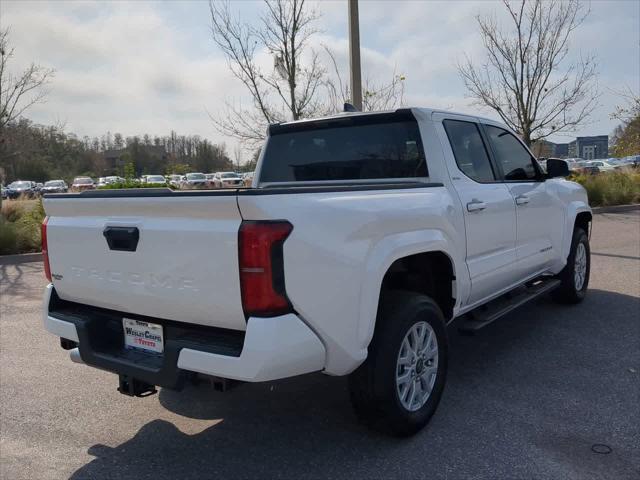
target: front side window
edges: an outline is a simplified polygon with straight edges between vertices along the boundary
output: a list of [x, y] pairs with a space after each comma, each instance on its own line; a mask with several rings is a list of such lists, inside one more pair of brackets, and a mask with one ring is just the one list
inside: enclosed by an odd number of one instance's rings
[[472, 122], [453, 120], [445, 120], [443, 123], [453, 151], [455, 159], [459, 169], [468, 177], [478, 182], [483, 183], [491, 182], [495, 181], [494, 173], [481, 136], [477, 124]]
[[505, 181], [536, 180], [538, 173], [534, 165], [533, 159], [528, 151], [514, 135], [504, 129], [488, 125], [485, 126], [497, 163], [501, 166]]
[[328, 181], [427, 177], [428, 173], [418, 124], [413, 115], [379, 114], [348, 117], [281, 126], [271, 132], [262, 161], [260, 180], [264, 182]]

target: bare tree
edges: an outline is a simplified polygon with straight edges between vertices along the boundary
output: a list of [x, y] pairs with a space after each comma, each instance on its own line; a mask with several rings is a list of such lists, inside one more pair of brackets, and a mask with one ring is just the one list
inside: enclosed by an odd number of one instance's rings
[[621, 90], [617, 91], [613, 90], [613, 93], [617, 95], [622, 100], [623, 104], [616, 106], [614, 112], [609, 116], [613, 119], [621, 120], [625, 124], [640, 116], [640, 94], [633, 91], [633, 89], [627, 85]]
[[[225, 55], [233, 75], [241, 81], [250, 93], [253, 109], [247, 109], [227, 103], [225, 115], [220, 119], [213, 119], [217, 128], [221, 133], [254, 144], [264, 138], [266, 124], [289, 119], [295, 120], [315, 113], [319, 106], [316, 95], [324, 72], [314, 51], [305, 65], [302, 60], [310, 36], [315, 32], [312, 24], [318, 17], [315, 11], [306, 8], [305, 0], [278, 0], [265, 3], [266, 8], [258, 27], [253, 27], [234, 17], [228, 1], [218, 2], [210, 0], [211, 26], [213, 40]], [[260, 67], [256, 58], [263, 48], [274, 57], [274, 68], [269, 72]]]
[[516, 6], [507, 0], [502, 0], [508, 12], [510, 28], [502, 29], [494, 16], [476, 17], [487, 56], [485, 63], [477, 65], [467, 56], [464, 62], [458, 65], [458, 70], [471, 96], [478, 104], [495, 110], [506, 124], [519, 133], [528, 145], [553, 133], [572, 131], [585, 122], [597, 105], [598, 94], [596, 82], [597, 75], [594, 57], [582, 58], [572, 63], [567, 61], [570, 35], [581, 25], [588, 14], [578, 0], [521, 0]]
[[54, 70], [32, 63], [23, 71], [15, 76], [8, 69], [9, 64], [14, 55], [15, 50], [9, 43], [9, 28], [0, 30], [0, 139], [5, 125], [17, 119], [28, 109], [35, 104], [42, 102], [48, 93], [45, 87], [54, 74]]
[[[365, 78], [364, 84], [362, 89], [363, 111], [372, 111], [387, 110], [398, 106], [404, 104], [404, 88], [406, 77], [399, 73], [394, 69], [391, 79], [386, 82], [375, 81], [368, 77]], [[327, 77], [323, 82], [327, 96], [325, 109], [327, 114], [341, 111], [345, 102], [350, 102], [351, 96], [349, 82], [342, 77], [338, 63], [333, 52], [328, 47], [322, 46], [329, 60], [331, 67], [332, 77]]]
[[[221, 134], [236, 138], [249, 149], [255, 148], [264, 139], [267, 124], [333, 113], [342, 110], [343, 104], [351, 98], [347, 83], [343, 81], [335, 57], [329, 49], [323, 46], [335, 74], [330, 76], [320, 57], [319, 53], [309, 47], [309, 40], [317, 31], [313, 24], [320, 16], [302, 0], [264, 0], [265, 10], [257, 26], [251, 26], [232, 14], [230, 2], [210, 0], [211, 31], [214, 42], [223, 52], [233, 75], [240, 80], [250, 94], [250, 105], [237, 105], [227, 101], [222, 115], [218, 117], [212, 116], [215, 127]], [[387, 83], [376, 82], [366, 78], [363, 91], [364, 110], [376, 110], [393, 108], [403, 101], [405, 77], [394, 72], [392, 79]], [[275, 60], [272, 70], [258, 64], [258, 55], [267, 51]]]

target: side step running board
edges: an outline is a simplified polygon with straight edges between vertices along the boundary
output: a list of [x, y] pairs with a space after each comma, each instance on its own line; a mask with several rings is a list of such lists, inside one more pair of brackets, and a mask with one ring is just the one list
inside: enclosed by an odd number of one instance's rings
[[559, 286], [560, 280], [553, 278], [547, 279], [538, 279], [524, 286], [515, 289], [483, 306], [471, 311], [464, 316], [457, 329], [462, 333], [467, 333], [471, 334], [492, 323], [496, 320], [528, 302], [554, 289]]

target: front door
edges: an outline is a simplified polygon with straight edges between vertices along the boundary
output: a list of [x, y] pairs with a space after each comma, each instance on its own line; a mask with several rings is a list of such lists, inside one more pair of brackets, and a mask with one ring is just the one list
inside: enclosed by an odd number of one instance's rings
[[465, 304], [469, 305], [496, 294], [510, 285], [515, 281], [514, 276], [516, 229], [515, 207], [512, 196], [507, 186], [498, 179], [490, 160], [477, 123], [465, 120], [443, 119], [444, 130], [443, 143], [451, 146], [450, 154], [446, 147], [445, 155], [450, 176], [463, 208], [466, 233], [466, 260], [470, 275], [471, 285], [470, 295]]
[[544, 176], [527, 148], [512, 134], [506, 130], [493, 125], [483, 125], [502, 179], [510, 190], [516, 210], [517, 223], [516, 250], [518, 276], [522, 278], [544, 271], [558, 257], [561, 246], [564, 217], [564, 210], [553, 190], [553, 185], [545, 180]]

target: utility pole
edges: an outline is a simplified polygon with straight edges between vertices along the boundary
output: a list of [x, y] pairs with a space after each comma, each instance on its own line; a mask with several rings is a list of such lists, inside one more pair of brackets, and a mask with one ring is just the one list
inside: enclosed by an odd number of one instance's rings
[[362, 97], [361, 74], [360, 47], [358, 0], [348, 0], [349, 32], [350, 73], [350, 87], [352, 104], [358, 110], [362, 111]]

